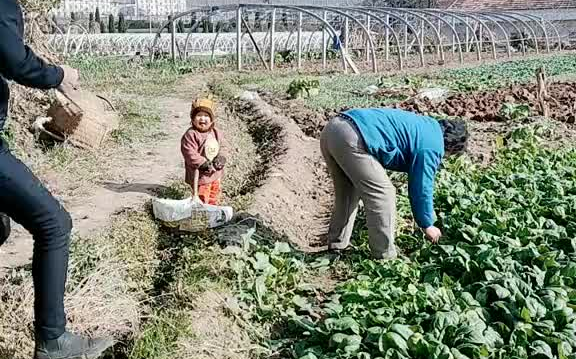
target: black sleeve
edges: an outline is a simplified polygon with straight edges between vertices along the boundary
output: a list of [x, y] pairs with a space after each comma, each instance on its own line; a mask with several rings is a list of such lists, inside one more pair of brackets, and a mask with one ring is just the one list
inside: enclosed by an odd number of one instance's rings
[[19, 21], [22, 21], [21, 11], [18, 4], [10, 0], [6, 1], [2, 0], [0, 7], [0, 74], [5, 78], [16, 82], [22, 85], [34, 88], [43, 89], [48, 89], [58, 87], [63, 80], [64, 75], [63, 70], [59, 67], [46, 64], [42, 59], [38, 58], [30, 48], [24, 44], [21, 31], [19, 29]]

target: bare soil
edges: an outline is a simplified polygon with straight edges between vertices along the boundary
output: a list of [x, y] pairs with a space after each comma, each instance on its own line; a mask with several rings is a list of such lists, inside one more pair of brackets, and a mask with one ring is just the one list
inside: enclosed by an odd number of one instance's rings
[[245, 116], [254, 126], [267, 129], [260, 140], [271, 141], [271, 145], [267, 146], [269, 152], [261, 163], [260, 172], [261, 181], [255, 191], [252, 205], [248, 208], [247, 212], [257, 214], [265, 224], [284, 236], [301, 250], [311, 250], [315, 247], [322, 245], [321, 238], [326, 229], [331, 203], [331, 182], [328, 177], [317, 139], [307, 136], [293, 120], [284, 115], [285, 111], [269, 104], [255, 93], [251, 93], [252, 99], [238, 102], [234, 108], [240, 116]]
[[[484, 91], [471, 94], [458, 94], [451, 96], [444, 101], [438, 103], [428, 100], [413, 99], [400, 103], [396, 107], [421, 113], [438, 113], [450, 116], [455, 116], [479, 122], [490, 121], [502, 121], [506, 120], [500, 114], [500, 110], [505, 103], [518, 104], [525, 104], [529, 106], [532, 114], [541, 114], [540, 105], [536, 96], [538, 92], [537, 86], [531, 84], [490, 91]], [[576, 122], [576, 83], [553, 83], [548, 86], [548, 95], [547, 102], [550, 110], [549, 117], [562, 122], [573, 124]]]

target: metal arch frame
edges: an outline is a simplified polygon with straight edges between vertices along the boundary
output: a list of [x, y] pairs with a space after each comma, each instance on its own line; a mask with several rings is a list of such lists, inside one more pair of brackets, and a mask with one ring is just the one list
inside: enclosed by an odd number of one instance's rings
[[[558, 44], [559, 44], [558, 48], [560, 51], [562, 47], [561, 43], [562, 41], [562, 37], [560, 34], [556, 25], [552, 22], [551, 21], [540, 18], [533, 15], [527, 15], [526, 13], [525, 17], [533, 17], [535, 21], [540, 21], [543, 23], [542, 24], [546, 24], [552, 28], [556, 34], [556, 36], [558, 40]], [[547, 32], [545, 29], [547, 29], [542, 25], [543, 29]]]
[[[479, 61], [482, 59], [482, 51], [481, 47], [482, 39], [477, 36], [474, 27], [467, 22], [466, 18], [473, 20], [480, 26], [487, 31], [490, 37], [490, 41], [492, 49], [493, 58], [497, 60], [496, 39], [494, 32], [488, 26], [486, 22], [494, 23], [506, 36], [506, 32], [504, 28], [492, 19], [477, 13], [471, 14], [467, 14], [455, 11], [441, 11], [433, 9], [419, 9], [420, 11], [430, 13], [430, 14], [437, 13], [459, 21], [470, 30], [477, 44], [477, 57]], [[456, 34], [453, 40], [458, 42], [458, 48], [461, 52], [461, 40], [459, 34]], [[450, 27], [455, 28], [450, 22], [446, 20]], [[454, 42], [451, 46], [455, 46]]]
[[[81, 30], [82, 32], [82, 36], [81, 40], [80, 45], [77, 45], [75, 55], [79, 53], [78, 52], [80, 48], [83, 43], [83, 39], [89, 32], [85, 27], [79, 24], [73, 23], [68, 26], [65, 37], [64, 47], [64, 51], [63, 55], [65, 56], [68, 52], [68, 50], [70, 35], [72, 28], [77, 28]], [[90, 38], [88, 38], [89, 48], [91, 47], [91, 42]]]
[[[376, 54], [375, 48], [375, 44], [369, 30], [365, 26], [364, 24], [354, 17], [346, 12], [338, 10], [337, 8], [331, 7], [325, 7], [311, 6], [305, 5], [294, 7], [288, 6], [288, 10], [294, 9], [295, 11], [302, 12], [300, 9], [322, 10], [335, 13], [345, 18], [350, 19], [358, 25], [359, 25], [369, 40], [372, 51], [372, 66], [373, 72], [378, 73]], [[313, 16], [317, 19], [319, 17]], [[323, 19], [321, 21], [325, 22]]]
[[[443, 43], [442, 40], [441, 35], [438, 28], [427, 18], [419, 13], [418, 11], [414, 11], [410, 9], [402, 9], [402, 12], [414, 16], [427, 23], [429, 27], [433, 29], [435, 34], [438, 41], [438, 47], [441, 48]], [[424, 45], [424, 33], [421, 34], [422, 39], [421, 40], [421, 44]], [[440, 59], [443, 60], [443, 51], [440, 51]], [[461, 51], [460, 52], [461, 58], [463, 61], [463, 56]]]
[[[353, 16], [343, 11], [338, 10], [333, 7], [328, 7], [327, 11], [331, 11], [338, 14], [350, 19], [361, 27], [366, 36], [367, 36], [370, 43], [371, 52], [372, 60], [372, 68], [374, 73], [378, 73], [375, 45], [371, 34], [368, 28], [359, 20]], [[323, 10], [325, 9], [320, 9]]]
[[[249, 25], [249, 20], [248, 16], [245, 16], [247, 12], [243, 11], [242, 12], [242, 21]], [[212, 54], [212, 60], [214, 59], [214, 55], [216, 44], [216, 42], [220, 34], [220, 30], [216, 36], [213, 46], [214, 46], [214, 50]], [[265, 44], [267, 43], [267, 39], [271, 31], [271, 26], [270, 28], [266, 33], [263, 43]], [[241, 41], [240, 41], [243, 45], [244, 37], [249, 36], [248, 32], [243, 32], [241, 36]], [[258, 47], [258, 46], [255, 40], [254, 40], [253, 44], [252, 44], [255, 51], [257, 51]], [[263, 14], [262, 14], [265, 18], [268, 14], [268, 12], [267, 12]], [[236, 25], [242, 27], [242, 24]], [[245, 45], [242, 47], [245, 48]], [[266, 64], [263, 65], [266, 66]]]
[[312, 46], [312, 42], [314, 38], [314, 36], [318, 30], [313, 30], [315, 31], [312, 31], [310, 36], [309, 37], [307, 46], [308, 50], [306, 51], [311, 52]]
[[[202, 18], [198, 19], [198, 21], [192, 26], [188, 32], [185, 42], [184, 47], [184, 52], [183, 57], [185, 61], [188, 57], [187, 56], [189, 41], [190, 37], [193, 33], [193, 31], [197, 29], [200, 25], [200, 23], [204, 20], [207, 15], [204, 15]], [[217, 37], [216, 36], [215, 43], [217, 39]]]
[[[355, 7], [337, 8], [333, 6], [299, 6], [264, 4], [236, 4], [223, 6], [201, 6], [179, 14], [164, 22], [158, 30], [155, 37], [137, 38], [88, 37], [88, 43], [85, 38], [89, 32], [81, 26], [74, 24], [64, 31], [58, 28], [52, 41], [58, 47], [64, 46], [63, 52], [73, 54], [72, 46], [76, 47], [76, 53], [97, 51], [101, 55], [123, 52], [150, 50], [152, 58], [159, 47], [163, 52], [170, 51], [169, 39], [163, 36], [165, 27], [170, 30], [178, 19], [202, 11], [201, 19], [188, 32], [184, 48], [182, 45], [183, 37], [172, 35], [173, 53], [179, 52], [186, 60], [191, 45], [197, 51], [212, 51], [212, 59], [218, 47], [232, 52], [232, 35], [226, 35], [224, 42], [220, 41], [222, 36], [220, 28], [212, 39], [211, 33], [195, 39], [192, 33], [206, 18], [216, 15], [220, 15], [245, 9], [249, 11], [265, 8], [267, 13], [272, 9], [282, 9], [307, 15], [318, 20], [322, 27], [322, 33], [338, 37], [338, 31], [318, 12], [326, 12], [355, 22], [363, 32], [356, 32], [354, 43], [367, 40], [370, 44], [367, 54], [372, 56], [373, 67], [377, 66], [377, 46], [382, 46], [381, 36], [385, 30], [390, 43], [396, 42], [398, 49], [399, 67], [403, 68], [405, 56], [400, 49], [403, 45], [398, 32], [383, 18], [392, 19], [400, 26], [412, 30], [410, 47], [414, 51], [414, 41], [418, 42], [420, 62], [424, 66], [423, 52], [425, 44], [427, 49], [433, 49], [437, 39], [438, 56], [444, 59], [444, 48], [448, 44], [444, 35], [453, 34], [454, 42], [463, 42], [460, 25], [468, 31], [472, 28], [472, 37], [467, 37], [466, 43], [470, 45], [469, 40], [482, 44], [483, 39], [479, 39], [475, 31], [479, 28], [486, 31], [490, 39], [485, 39], [486, 43], [491, 42], [493, 55], [497, 57], [496, 45], [506, 43], [509, 57], [511, 50], [510, 34], [513, 29], [520, 31], [527, 30], [535, 40], [536, 53], [550, 52], [554, 48], [562, 48], [562, 37], [554, 24], [537, 16], [507, 12], [500, 13], [490, 12], [470, 13], [429, 9], [402, 9]], [[325, 43], [318, 44], [318, 30], [314, 29], [309, 39], [303, 41], [303, 47], [309, 51], [319, 46], [324, 47]], [[357, 14], [363, 14], [381, 24], [374, 32]], [[353, 65], [345, 49], [340, 48], [345, 72], [348, 63]], [[237, 42], [246, 46], [246, 32], [239, 34]], [[70, 34], [73, 25], [82, 30], [84, 34], [76, 35]], [[477, 47], [479, 58], [483, 52], [489, 52], [488, 48]], [[257, 35], [256, 42], [260, 45], [263, 37]], [[461, 63], [463, 47], [458, 46]], [[285, 34], [281, 35], [277, 40], [283, 43]], [[285, 40], [289, 44], [294, 32]], [[558, 40], [558, 46], [553, 45], [556, 35]], [[245, 51], [254, 51], [250, 45]], [[104, 48], [99, 51], [95, 44]], [[454, 23], [451, 19], [458, 21], [458, 27]], [[416, 52], [412, 52], [412, 58], [416, 57]], [[498, 53], [504, 53], [500, 46]], [[528, 36], [523, 36], [523, 41], [527, 40]], [[358, 40], [364, 36], [368, 39]]]
[[401, 45], [400, 40], [397, 33], [392, 26], [379, 16], [377, 16], [372, 13], [368, 11], [362, 10], [364, 8], [357, 8], [357, 10], [356, 11], [362, 14], [367, 15], [373, 17], [379, 22], [384, 25], [384, 27], [388, 29], [389, 30], [396, 41], [399, 50], [398, 53], [398, 65], [400, 70], [403, 70], [403, 58], [401, 53], [400, 50]]
[[[483, 18], [492, 23], [498, 28], [500, 29], [504, 37], [506, 43], [507, 51], [508, 58], [512, 57], [512, 53], [509, 35], [505, 28], [497, 21], [494, 19], [500, 17], [501, 20], [506, 22], [515, 27], [517, 26], [511, 21], [506, 20], [506, 18], [502, 19], [502, 16], [498, 15], [491, 16], [484, 13], [477, 13], [476, 16]], [[498, 42], [497, 38], [493, 38], [494, 48]]]
[[[230, 5], [217, 7], [211, 6], [200, 7], [177, 14], [172, 17], [172, 19], [168, 20], [160, 26], [153, 44], [152, 49], [156, 48], [157, 40], [161, 35], [162, 30], [173, 22], [182, 17], [198, 12], [207, 12], [206, 16], [218, 11], [223, 12], [231, 12], [238, 11], [238, 9], [255, 8], [269, 8], [276, 9], [281, 8], [305, 13], [315, 18], [325, 24], [328, 31], [332, 32], [332, 35], [337, 36], [336, 30], [331, 26], [329, 22], [325, 21], [320, 17], [313, 13], [304, 9], [297, 7], [281, 5], [253, 4], [239, 4], [237, 5]], [[346, 72], [346, 59], [343, 52], [342, 47], [340, 50], [342, 57], [343, 66]], [[237, 24], [237, 26], [241, 26], [241, 24]], [[153, 52], [151, 55], [153, 59]], [[243, 39], [244, 34], [242, 36]]]
[[[211, 61], [214, 61], [216, 48], [217, 43], [222, 31], [222, 27], [220, 27], [217, 32], [214, 39], [212, 46], [211, 53]], [[184, 53], [185, 59], [187, 55], [187, 47], [185, 47]], [[186, 44], [187, 46], [187, 43]]]
[[[431, 11], [426, 11], [429, 9], [414, 9], [410, 11], [426, 14], [442, 22], [449, 27], [453, 34], [457, 39], [460, 44], [461, 42], [460, 36], [454, 26], [448, 21], [443, 17]], [[439, 41], [439, 46], [441, 54], [441, 60], [444, 61], [445, 59], [444, 44], [442, 40]], [[462, 64], [464, 61], [463, 57], [463, 53], [460, 46], [459, 56]], [[437, 29], [438, 36], [441, 38], [441, 27], [437, 27], [432, 24], [433, 27]]]
[[[536, 42], [536, 53], [539, 54], [538, 43], [538, 36], [537, 36], [535, 31], [526, 21], [519, 18], [514, 15], [514, 13], [507, 13], [505, 12], [501, 14], [498, 14], [502, 17], [508, 17], [513, 19], [519, 22], [531, 33], [534, 38]], [[485, 16], [493, 16], [496, 14], [489, 12], [486, 12], [482, 13], [487, 15]], [[523, 44], [526, 40], [523, 36], [522, 39]]]
[[549, 53], [550, 52], [550, 48], [549, 39], [548, 33], [544, 24], [548, 24], [555, 31], [559, 41], [560, 44], [561, 42], [561, 37], [559, 32], [556, 26], [551, 22], [540, 17], [533, 15], [525, 14], [513, 13], [514, 15], [522, 17], [527, 18], [534, 22], [538, 24], [542, 31], [545, 37], [546, 41], [547, 52]]
[[[524, 25], [525, 29], [526, 27], [532, 35], [534, 39], [536, 47], [536, 53], [539, 54], [539, 46], [538, 41], [539, 37], [537, 36], [536, 32], [532, 26], [526, 21], [518, 17], [518, 14], [511, 12], [506, 12], [502, 14], [502, 16], [506, 16], [515, 20], [519, 22]], [[524, 46], [527, 39], [523, 37], [521, 38]], [[492, 15], [493, 17], [493, 13], [488, 13]]]
[[[400, 9], [403, 12], [412, 12], [412, 13], [416, 11], [426, 13], [430, 15], [434, 16], [434, 11], [425, 12], [421, 10], [435, 10], [433, 9], [418, 9], [414, 10]], [[447, 21], [446, 21], [450, 27], [454, 31], [455, 39], [460, 43], [461, 41], [460, 36], [456, 30], [454, 26], [453, 26]], [[461, 62], [464, 62], [464, 56], [462, 53], [462, 48], [458, 45], [458, 50]], [[478, 60], [481, 60], [481, 49], [478, 49], [477, 54], [478, 52]], [[459, 19], [458, 17], [451, 15], [453, 19], [457, 19], [461, 21], [465, 19]], [[477, 40], [478, 44], [480, 44], [480, 38], [479, 40], [475, 33], [474, 36]], [[438, 18], [444, 21], [442, 17], [438, 15], [437, 19]], [[394, 11], [398, 11], [398, 9], [388, 8]], [[441, 14], [446, 15], [446, 12], [440, 12]], [[440, 43], [443, 48], [443, 43], [441, 40]], [[474, 29], [467, 24], [466, 24], [472, 30]], [[433, 28], [437, 27], [432, 24]], [[438, 32], [439, 34], [439, 27]], [[490, 29], [487, 30], [490, 31]], [[444, 49], [441, 50], [444, 51]]]
[[[492, 44], [492, 57], [496, 60], [498, 56], [496, 49], [496, 39], [494, 36], [494, 32], [486, 25], [486, 21], [493, 23], [499, 26], [498, 22], [488, 16], [484, 15], [480, 13], [467, 14], [462, 12], [456, 11], [450, 11], [452, 12], [470, 18], [474, 20], [487, 31], [490, 36], [490, 41]], [[482, 37], [478, 38], [478, 36], [475, 37], [478, 39], [478, 46], [480, 46], [482, 42]]]
[[[196, 30], [205, 19], [210, 17], [212, 13], [211, 12], [205, 14], [197, 20], [198, 20], [193, 27], [189, 30], [184, 44], [183, 55], [181, 53], [180, 58], [186, 60], [188, 59], [188, 54], [187, 56], [188, 50], [189, 40], [194, 30]], [[219, 28], [215, 35], [211, 48], [211, 61], [213, 61], [215, 57], [215, 53], [217, 42], [222, 32], [222, 28]], [[190, 14], [180, 16], [182, 17], [190, 15]], [[204, 10], [199, 10], [200, 12], [204, 12]], [[242, 37], [243, 39], [245, 34], [244, 33]], [[198, 12], [197, 10], [192, 13]], [[231, 12], [230, 10], [225, 12]]]
[[[325, 20], [321, 17], [314, 13], [303, 8], [295, 6], [281, 5], [255, 4], [241, 4], [237, 6], [239, 7], [234, 7], [234, 9], [249, 7], [263, 8], [284, 9], [292, 10], [297, 11], [308, 14], [310, 16], [322, 22], [326, 26], [327, 30], [331, 32], [333, 36], [337, 36], [336, 30], [331, 26], [329, 22]], [[341, 55], [342, 63], [345, 73], [347, 72], [347, 64], [346, 55], [342, 46], [340, 50]], [[323, 7], [318, 7], [322, 10], [326, 10]]]
[[[528, 26], [532, 33], [534, 37], [536, 48], [536, 53], [539, 54], [539, 50], [538, 41], [539, 37], [536, 34], [536, 32], [533, 27], [529, 25], [531, 21], [532, 22], [535, 22], [540, 28], [541, 29], [545, 39], [547, 52], [549, 52], [549, 44], [548, 40], [547, 33], [543, 25], [536, 21], [532, 18], [513, 12], [508, 12], [507, 15]], [[530, 20], [529, 22], [525, 21], [520, 18], [526, 18]]]
[[[461, 21], [464, 25], [466, 27], [470, 30], [477, 44], [477, 48], [476, 51], [478, 60], [480, 61], [482, 57], [481, 55], [480, 40], [476, 34], [473, 27], [466, 20], [467, 17], [479, 23], [480, 21], [474, 18], [467, 15], [463, 16], [457, 13], [444, 11], [433, 9], [427, 9], [424, 11], [432, 13], [436, 13]], [[456, 30], [456, 28], [447, 20], [445, 21]], [[461, 40], [458, 41], [461, 42]], [[424, 10], [419, 10], [422, 11]]]
[[290, 41], [290, 40], [295, 32], [292, 28], [287, 38], [286, 37], [286, 41], [284, 46], [286, 49], [290, 46], [288, 45]]
[[[333, 7], [321, 7], [311, 6], [305, 5], [303, 6], [298, 6], [293, 8], [299, 8], [317, 10], [322, 10], [335, 13], [340, 15], [345, 18], [352, 19], [352, 21], [359, 25], [369, 40], [372, 51], [372, 66], [373, 72], [378, 73], [376, 53], [375, 48], [375, 44], [369, 30], [357, 19], [345, 12]], [[317, 31], [313, 31], [311, 36], [309, 37], [308, 46], [309, 51], [311, 47], [311, 43], [313, 39], [313, 34]], [[294, 32], [292, 29], [286, 43], [287, 45], [290, 39]], [[303, 11], [293, 9], [291, 7], [287, 10], [292, 10], [298, 13]]]
[[532, 15], [526, 14], [519, 14], [517, 15], [522, 16], [531, 20], [539, 25], [546, 41], [546, 53], [550, 53], [551, 50], [550, 45], [550, 37], [546, 28], [544, 24], [551, 26], [553, 30], [557, 33], [558, 37], [559, 41], [560, 40], [560, 36], [558, 31], [557, 31], [556, 27], [553, 23], [543, 19], [543, 18]]
[[[423, 50], [421, 37], [418, 32], [407, 19], [408, 14], [406, 11], [406, 20], [404, 17], [400, 16], [396, 13], [396, 9], [392, 9], [392, 11], [384, 10], [387, 8], [374, 8], [370, 10], [381, 13], [398, 20], [406, 25], [406, 29], [410, 29], [410, 30], [414, 35], [418, 43], [419, 55], [421, 68], [425, 66], [424, 59], [424, 54]], [[405, 58], [407, 58], [406, 53], [407, 55], [407, 47], [404, 52], [405, 52]], [[399, 45], [398, 50], [400, 54], [400, 47]], [[407, 37], [405, 43], [405, 45], [407, 41]]]
[[[172, 26], [171, 24], [181, 18], [196, 13], [201, 12], [206, 13], [199, 18], [195, 26], [190, 29], [187, 36], [184, 48], [184, 59], [187, 59], [187, 54], [189, 39], [192, 34], [192, 31], [199, 27], [202, 21], [214, 14], [218, 12], [223, 13], [235, 12], [239, 8], [234, 5], [230, 6], [225, 6], [219, 7], [211, 6], [199, 7], [176, 14], [170, 19], [163, 23], [157, 30], [155, 39], [151, 47], [150, 60], [154, 58], [154, 50], [157, 46], [158, 40], [160, 38], [163, 31], [167, 26]], [[215, 52], [216, 43], [220, 35], [221, 29], [218, 30], [213, 41], [211, 59], [213, 60]], [[243, 32], [241, 39], [243, 40], [246, 34]], [[241, 26], [241, 24], [237, 24], [237, 26]]]
[[484, 13], [478, 13], [477, 16], [479, 16], [490, 19], [502, 32], [504, 36], [506, 42], [507, 52], [509, 58], [512, 57], [512, 51], [509, 34], [506, 30], [499, 22], [494, 20], [493, 18], [500, 19], [515, 28], [519, 31], [519, 30], [515, 23], [514, 22], [509, 20], [505, 17], [500, 14], [497, 14], [487, 15]]
[[[461, 42], [460, 37], [455, 27], [452, 26], [449, 21], [446, 21], [443, 17], [427, 11], [421, 11], [425, 9], [414, 9], [412, 11], [424, 14], [432, 17], [442, 22], [449, 27], [453, 34], [457, 39], [458, 37], [458, 42]], [[443, 44], [441, 33], [441, 26], [437, 27], [433, 25], [436, 29], [439, 37], [440, 37], [439, 45], [438, 46], [441, 60], [445, 62], [444, 42]], [[460, 48], [459, 55], [461, 64], [464, 62], [463, 53]]]
[[[375, 12], [384, 14], [392, 17], [398, 20], [406, 25], [414, 34], [418, 42], [419, 54], [421, 67], [425, 67], [424, 60], [424, 55], [423, 51], [422, 42], [418, 33], [414, 27], [410, 23], [410, 22], [394, 13], [387, 10], [383, 10], [386, 8], [370, 8], [362, 7], [365, 9]], [[388, 23], [386, 28], [392, 28]], [[400, 53], [400, 44], [398, 50]]]

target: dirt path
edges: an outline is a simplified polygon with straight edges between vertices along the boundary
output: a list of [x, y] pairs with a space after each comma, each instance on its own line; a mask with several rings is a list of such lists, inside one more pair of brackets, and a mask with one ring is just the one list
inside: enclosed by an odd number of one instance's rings
[[265, 223], [279, 233], [286, 236], [288, 240], [304, 251], [316, 251], [323, 246], [322, 236], [326, 232], [332, 202], [331, 185], [320, 150], [319, 140], [305, 135], [296, 122], [287, 116], [284, 110], [268, 103], [256, 93], [247, 92], [243, 95], [242, 103], [237, 110], [247, 121], [255, 123], [263, 132], [261, 141], [276, 143], [267, 155], [271, 159], [262, 164], [267, 168], [265, 178], [254, 192], [254, 201], [247, 211], [259, 215]]
[[[157, 101], [158, 110], [161, 114], [161, 130], [164, 135], [158, 142], [154, 142], [149, 145], [131, 149], [119, 155], [114, 171], [122, 173], [123, 182], [105, 182], [97, 185], [89, 196], [85, 197], [64, 199], [64, 205], [71, 214], [74, 222], [74, 233], [82, 236], [93, 235], [101, 230], [105, 230], [114, 214], [124, 209], [141, 207], [152, 192], [160, 188], [171, 179], [183, 174], [183, 165], [179, 149], [179, 142], [181, 137], [188, 125], [188, 117], [189, 101], [177, 98], [164, 98]], [[32, 238], [21, 226], [15, 226], [13, 233], [8, 243], [0, 248], [0, 274], [10, 269], [30, 263], [32, 254]]]
[[[319, 149], [318, 140], [304, 134], [296, 122], [286, 116], [286, 110], [269, 103], [255, 94], [252, 101], [240, 101], [243, 105], [242, 113], [237, 113], [245, 123], [255, 123], [259, 134], [251, 140], [264, 142], [264, 153], [258, 153], [262, 157], [268, 157], [268, 163], [262, 163], [266, 169], [253, 171], [250, 167], [233, 169], [228, 174], [238, 176], [238, 172], [254, 172], [260, 179], [255, 182], [253, 203], [249, 207], [247, 212], [260, 217], [272, 228], [282, 234], [303, 250], [314, 251], [323, 244], [321, 238], [326, 229], [331, 203], [330, 185]], [[204, 90], [207, 80], [186, 80], [181, 84], [182, 92], [175, 97], [158, 99], [156, 105], [161, 117], [160, 133], [157, 141], [145, 146], [127, 149], [114, 160], [114, 167], [109, 178], [121, 178], [121, 181], [97, 183], [87, 196], [74, 196], [61, 199], [74, 220], [74, 233], [80, 236], [91, 236], [106, 230], [114, 214], [130, 208], [141, 208], [154, 192], [171, 180], [183, 176], [184, 170], [179, 147], [180, 138], [188, 126], [189, 97], [194, 93]], [[31, 263], [33, 242], [31, 236], [21, 227], [15, 226], [10, 241], [0, 248], [0, 276], [10, 269]], [[239, 130], [233, 122], [225, 125], [227, 133]], [[242, 147], [242, 143], [230, 143], [236, 152]], [[273, 141], [277, 147], [270, 152], [265, 149]], [[239, 142], [238, 137], [230, 142]]]

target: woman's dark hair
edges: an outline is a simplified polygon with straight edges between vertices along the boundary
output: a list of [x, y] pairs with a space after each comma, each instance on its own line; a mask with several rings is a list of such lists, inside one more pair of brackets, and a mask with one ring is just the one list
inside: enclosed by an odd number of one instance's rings
[[461, 120], [440, 120], [439, 123], [443, 131], [445, 152], [450, 155], [451, 154], [459, 154], [465, 152], [467, 147], [467, 142], [469, 137], [469, 133], [465, 122]]

